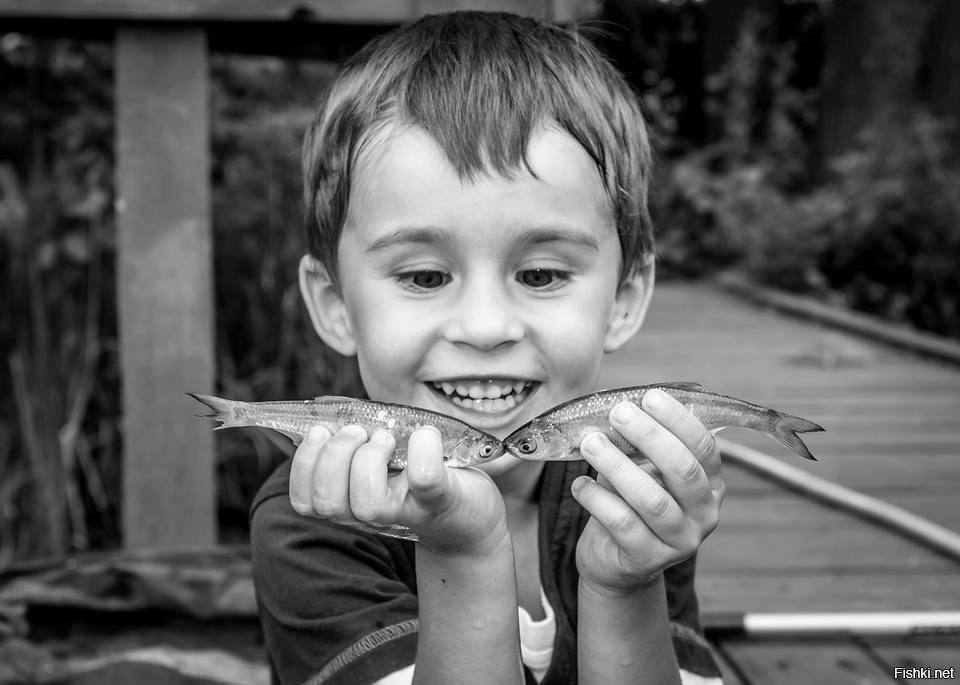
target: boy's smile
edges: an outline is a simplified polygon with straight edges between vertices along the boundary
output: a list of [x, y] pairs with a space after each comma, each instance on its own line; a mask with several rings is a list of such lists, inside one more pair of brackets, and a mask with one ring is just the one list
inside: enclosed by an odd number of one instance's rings
[[527, 154], [534, 177], [523, 167], [505, 176], [492, 171], [462, 181], [437, 144], [422, 129], [393, 126], [373, 139], [358, 159], [338, 255], [339, 291], [331, 285], [321, 265], [307, 256], [301, 268], [302, 287], [315, 325], [326, 342], [343, 354], [356, 354], [364, 385], [371, 399], [419, 406], [446, 413], [502, 438], [533, 417], [560, 402], [594, 390], [603, 353], [617, 348], [639, 327], [650, 291], [648, 276], [638, 276], [617, 289], [621, 252], [610, 205], [594, 162], [573, 138], [553, 127], [532, 136]]

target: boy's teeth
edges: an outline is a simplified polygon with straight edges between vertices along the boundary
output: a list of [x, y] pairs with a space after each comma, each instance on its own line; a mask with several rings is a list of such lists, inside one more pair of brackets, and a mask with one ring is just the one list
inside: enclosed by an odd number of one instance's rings
[[455, 384], [450, 382], [437, 382], [431, 383], [435, 389], [444, 393], [457, 405], [477, 411], [486, 412], [498, 412], [511, 409], [524, 399], [528, 393], [530, 384], [524, 381], [460, 381]]

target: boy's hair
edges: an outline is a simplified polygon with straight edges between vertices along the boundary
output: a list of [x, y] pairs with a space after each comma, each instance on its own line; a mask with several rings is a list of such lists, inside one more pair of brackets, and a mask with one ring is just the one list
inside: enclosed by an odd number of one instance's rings
[[466, 11], [424, 17], [375, 39], [347, 61], [306, 134], [303, 155], [308, 249], [326, 268], [335, 286], [339, 287], [336, 255], [348, 208], [352, 177], [360, 151], [374, 134], [393, 124], [419, 126], [437, 142], [461, 178], [473, 180], [480, 174], [493, 172], [510, 178], [522, 166], [532, 174], [527, 156], [530, 138], [541, 126], [555, 124], [574, 138], [594, 160], [610, 200], [622, 250], [620, 284], [653, 252], [653, 235], [646, 201], [652, 154], [637, 97], [619, 72], [587, 40], [573, 31], [512, 14]]

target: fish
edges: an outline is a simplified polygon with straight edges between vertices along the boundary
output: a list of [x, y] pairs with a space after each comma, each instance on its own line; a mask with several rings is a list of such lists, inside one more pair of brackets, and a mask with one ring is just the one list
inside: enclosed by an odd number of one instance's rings
[[550, 461], [572, 461], [582, 459], [579, 447], [582, 440], [588, 433], [601, 432], [618, 448], [628, 454], [634, 454], [638, 450], [608, 423], [609, 411], [623, 400], [639, 405], [644, 394], [651, 389], [662, 390], [680, 402], [710, 430], [716, 432], [726, 427], [742, 427], [765, 433], [799, 455], [810, 460], [817, 460], [797, 433], [824, 431], [822, 427], [808, 420], [732, 397], [703, 390], [699, 383], [673, 382], [630, 387], [598, 392], [564, 402], [541, 414], [516, 430], [503, 440], [506, 450], [520, 459]]
[[220, 422], [213, 430], [247, 426], [253, 426], [272, 429], [290, 438], [295, 445], [300, 445], [312, 425], [324, 425], [332, 434], [347, 425], [357, 424], [363, 427], [370, 436], [379, 427], [392, 433], [396, 441], [394, 454], [387, 467], [396, 471], [407, 467], [407, 441], [412, 431], [424, 426], [434, 426], [441, 434], [444, 464], [451, 467], [469, 467], [489, 462], [505, 454], [502, 441], [459, 420], [441, 413], [417, 407], [335, 396], [322, 396], [307, 400], [261, 402], [250, 402], [226, 399], [198, 393], [186, 393], [211, 409], [212, 413], [199, 416], [212, 418]]

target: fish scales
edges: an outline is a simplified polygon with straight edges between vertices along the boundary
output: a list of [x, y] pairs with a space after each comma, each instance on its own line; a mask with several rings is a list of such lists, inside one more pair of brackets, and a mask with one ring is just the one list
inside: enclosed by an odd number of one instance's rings
[[494, 437], [446, 415], [410, 406], [330, 396], [301, 401], [245, 402], [192, 393], [187, 393], [213, 410], [208, 416], [222, 422], [216, 429], [251, 426], [273, 429], [289, 437], [295, 444], [299, 444], [313, 425], [323, 425], [333, 434], [349, 424], [361, 425], [369, 435], [378, 429], [389, 430], [397, 442], [389, 467], [398, 471], [407, 467], [406, 445], [410, 434], [418, 428], [429, 425], [437, 428], [441, 435], [445, 464], [454, 467], [465, 467], [484, 463], [504, 454], [502, 443]]
[[611, 409], [622, 401], [629, 401], [639, 405], [646, 391], [656, 388], [669, 394], [682, 404], [710, 430], [714, 431], [733, 426], [751, 429], [767, 434], [798, 454], [809, 459], [815, 459], [797, 433], [824, 429], [810, 421], [736, 398], [702, 390], [697, 383], [667, 383], [632, 387], [595, 393], [563, 403], [542, 414], [504, 439], [505, 449], [520, 458], [535, 460], [576, 460], [582, 458], [579, 449], [581, 440], [590, 432], [600, 432], [606, 435], [616, 447], [629, 454], [637, 450], [611, 426], [607, 418]]

